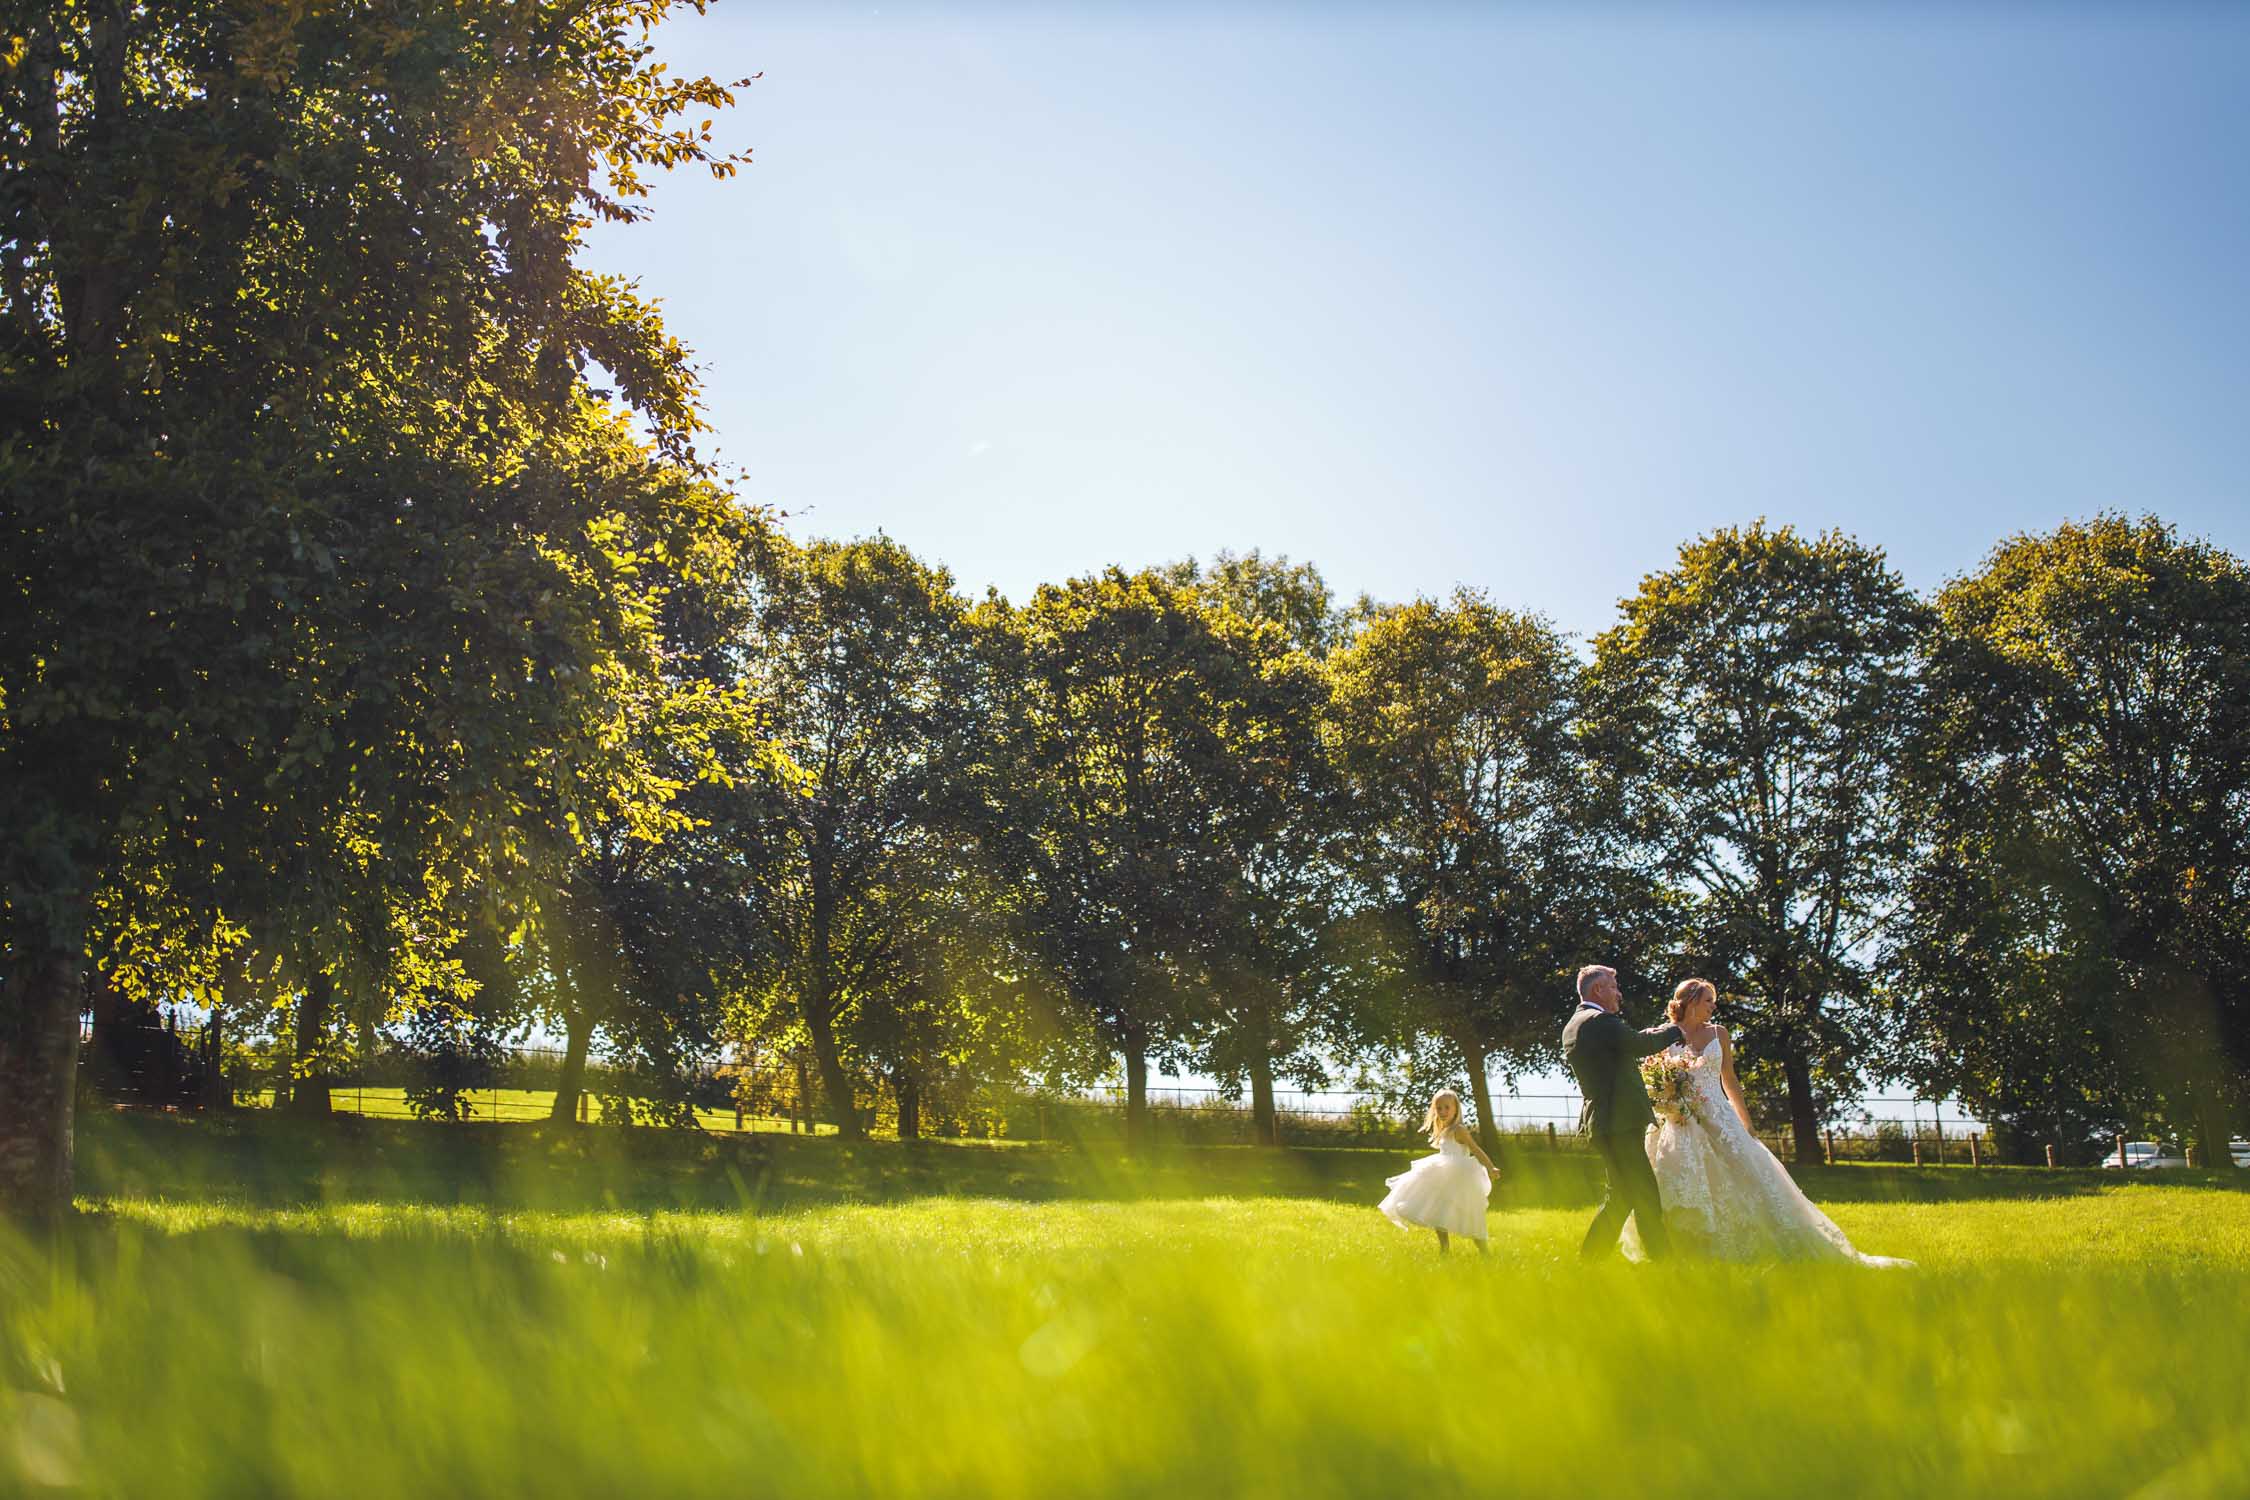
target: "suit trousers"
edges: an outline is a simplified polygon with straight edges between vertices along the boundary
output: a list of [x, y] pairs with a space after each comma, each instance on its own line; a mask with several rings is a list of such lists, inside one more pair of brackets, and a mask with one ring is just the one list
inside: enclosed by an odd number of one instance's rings
[[1670, 1248], [1664, 1221], [1660, 1190], [1639, 1134], [1624, 1137], [1596, 1134], [1592, 1141], [1605, 1168], [1606, 1196], [1582, 1243], [1580, 1255], [1588, 1260], [1615, 1250], [1629, 1215], [1636, 1221], [1641, 1242], [1651, 1261], [1666, 1258]]

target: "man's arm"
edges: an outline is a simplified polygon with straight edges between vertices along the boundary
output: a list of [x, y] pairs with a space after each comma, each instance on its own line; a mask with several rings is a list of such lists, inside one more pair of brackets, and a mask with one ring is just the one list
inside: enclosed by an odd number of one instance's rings
[[1621, 1041], [1627, 1056], [1637, 1059], [1655, 1054], [1674, 1044], [1684, 1044], [1684, 1035], [1677, 1025], [1668, 1024], [1662, 1027], [1644, 1031], [1628, 1031]]

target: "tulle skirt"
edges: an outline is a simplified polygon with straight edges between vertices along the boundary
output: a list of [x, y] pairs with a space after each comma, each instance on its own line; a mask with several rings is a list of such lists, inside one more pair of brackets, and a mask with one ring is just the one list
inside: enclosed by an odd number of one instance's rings
[[1433, 1229], [1482, 1241], [1487, 1240], [1486, 1207], [1492, 1181], [1483, 1166], [1467, 1154], [1442, 1153], [1416, 1160], [1407, 1172], [1386, 1179], [1389, 1191], [1379, 1207], [1399, 1227]]

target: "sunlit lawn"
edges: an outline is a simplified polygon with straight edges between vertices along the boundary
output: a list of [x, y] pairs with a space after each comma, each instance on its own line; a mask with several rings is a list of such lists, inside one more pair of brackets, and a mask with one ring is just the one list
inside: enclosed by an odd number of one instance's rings
[[9, 1405], [0, 1429], [0, 1479], [70, 1481], [89, 1494], [1294, 1495], [2235, 1495], [2250, 1493], [2250, 1196], [2206, 1176], [2170, 1184], [2078, 1174], [1840, 1169], [1808, 1181], [1865, 1249], [1918, 1258], [1920, 1271], [1579, 1267], [1570, 1254], [1588, 1212], [1582, 1162], [1523, 1160], [1495, 1212], [1490, 1260], [1396, 1231], [1369, 1207], [1403, 1153], [1206, 1151], [1130, 1168], [1080, 1153], [777, 1140], [681, 1144], [611, 1131], [561, 1138], [366, 1123], [299, 1140], [273, 1131], [123, 1130], [90, 1146], [86, 1223], [54, 1254], [7, 1251], [0, 1292]]

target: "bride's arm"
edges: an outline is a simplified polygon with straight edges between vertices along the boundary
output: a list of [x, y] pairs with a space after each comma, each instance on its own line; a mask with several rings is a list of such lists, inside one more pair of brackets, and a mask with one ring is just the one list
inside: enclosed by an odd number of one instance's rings
[[1756, 1132], [1744, 1094], [1738, 1080], [1734, 1064], [1731, 1035], [1723, 1026], [1718, 1029], [1721, 1046], [1721, 1079], [1724, 1090], [1744, 1128], [1754, 1136]]

